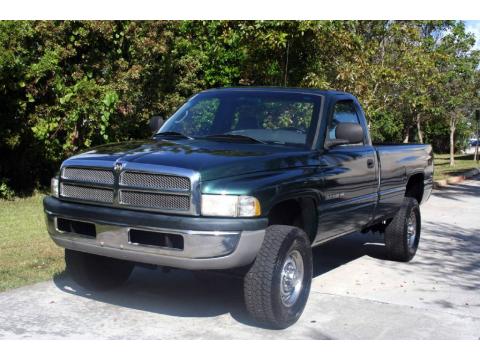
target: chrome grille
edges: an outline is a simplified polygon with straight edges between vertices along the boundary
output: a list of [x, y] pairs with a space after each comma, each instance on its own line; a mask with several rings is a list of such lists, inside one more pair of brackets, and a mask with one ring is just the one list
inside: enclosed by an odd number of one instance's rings
[[187, 211], [190, 207], [190, 195], [176, 195], [157, 193], [142, 192], [127, 190], [120, 190], [119, 195], [119, 202], [123, 205], [129, 205], [134, 207], [149, 208], [159, 209], [180, 210]]
[[120, 179], [120, 183], [121, 185], [155, 189], [164, 190], [171, 190], [173, 191], [178, 190], [189, 191], [191, 186], [189, 178], [177, 176], [158, 174], [134, 172], [130, 171], [126, 171], [121, 174]]
[[67, 180], [71, 180], [89, 182], [104, 184], [113, 185], [114, 183], [114, 176], [112, 170], [100, 169], [85, 168], [75, 167], [65, 167], [62, 172], [62, 178]]
[[105, 189], [65, 184], [62, 183], [60, 186], [60, 196], [64, 197], [86, 201], [89, 201], [105, 203], [113, 203], [113, 189]]
[[117, 207], [137, 209], [149, 209], [153, 211], [189, 214], [198, 214], [197, 198], [193, 192], [197, 187], [198, 182], [196, 174], [191, 170], [178, 169], [178, 173], [152, 173], [148, 167], [144, 170], [135, 166], [125, 169], [117, 174], [112, 167], [96, 167], [90, 168], [79, 165], [74, 164], [63, 168], [61, 172], [60, 185], [60, 196], [71, 200], [97, 203]]

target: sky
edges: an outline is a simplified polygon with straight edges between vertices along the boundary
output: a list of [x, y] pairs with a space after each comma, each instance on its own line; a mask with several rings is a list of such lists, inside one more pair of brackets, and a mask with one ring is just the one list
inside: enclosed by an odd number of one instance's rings
[[465, 21], [466, 26], [466, 30], [469, 32], [474, 33], [476, 38], [476, 42], [475, 49], [480, 50], [480, 20], [475, 20], [473, 21]]

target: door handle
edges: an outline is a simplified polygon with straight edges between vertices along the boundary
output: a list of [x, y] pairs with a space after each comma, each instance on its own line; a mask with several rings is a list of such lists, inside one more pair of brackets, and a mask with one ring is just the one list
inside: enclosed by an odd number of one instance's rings
[[369, 168], [373, 168], [374, 166], [374, 160], [372, 159], [368, 159], [367, 162], [367, 167]]

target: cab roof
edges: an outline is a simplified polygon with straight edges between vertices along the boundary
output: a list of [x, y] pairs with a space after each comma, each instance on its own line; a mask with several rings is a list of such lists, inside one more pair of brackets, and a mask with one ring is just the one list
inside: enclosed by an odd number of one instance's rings
[[259, 87], [246, 86], [242, 87], [236, 87], [214, 88], [202, 91], [201, 93], [216, 92], [229, 92], [242, 91], [250, 92], [248, 91], [276, 92], [306, 94], [328, 96], [328, 95], [332, 96], [347, 95], [353, 96], [349, 93], [340, 91], [332, 90], [325, 90], [313, 88], [286, 87]]

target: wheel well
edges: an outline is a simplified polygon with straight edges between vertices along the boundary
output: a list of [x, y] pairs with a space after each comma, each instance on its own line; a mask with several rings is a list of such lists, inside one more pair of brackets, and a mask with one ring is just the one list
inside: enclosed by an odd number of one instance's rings
[[316, 204], [314, 198], [305, 197], [303, 198], [298, 198], [286, 200], [276, 204], [270, 211], [268, 217], [269, 221], [269, 225], [287, 225], [299, 227], [305, 231], [312, 243], [316, 235], [318, 218]]
[[424, 188], [424, 175], [420, 173], [419, 174], [415, 174], [410, 177], [407, 184], [406, 189], [405, 196], [407, 197], [411, 197], [415, 198], [418, 202], [420, 204], [422, 200], [423, 196]]

